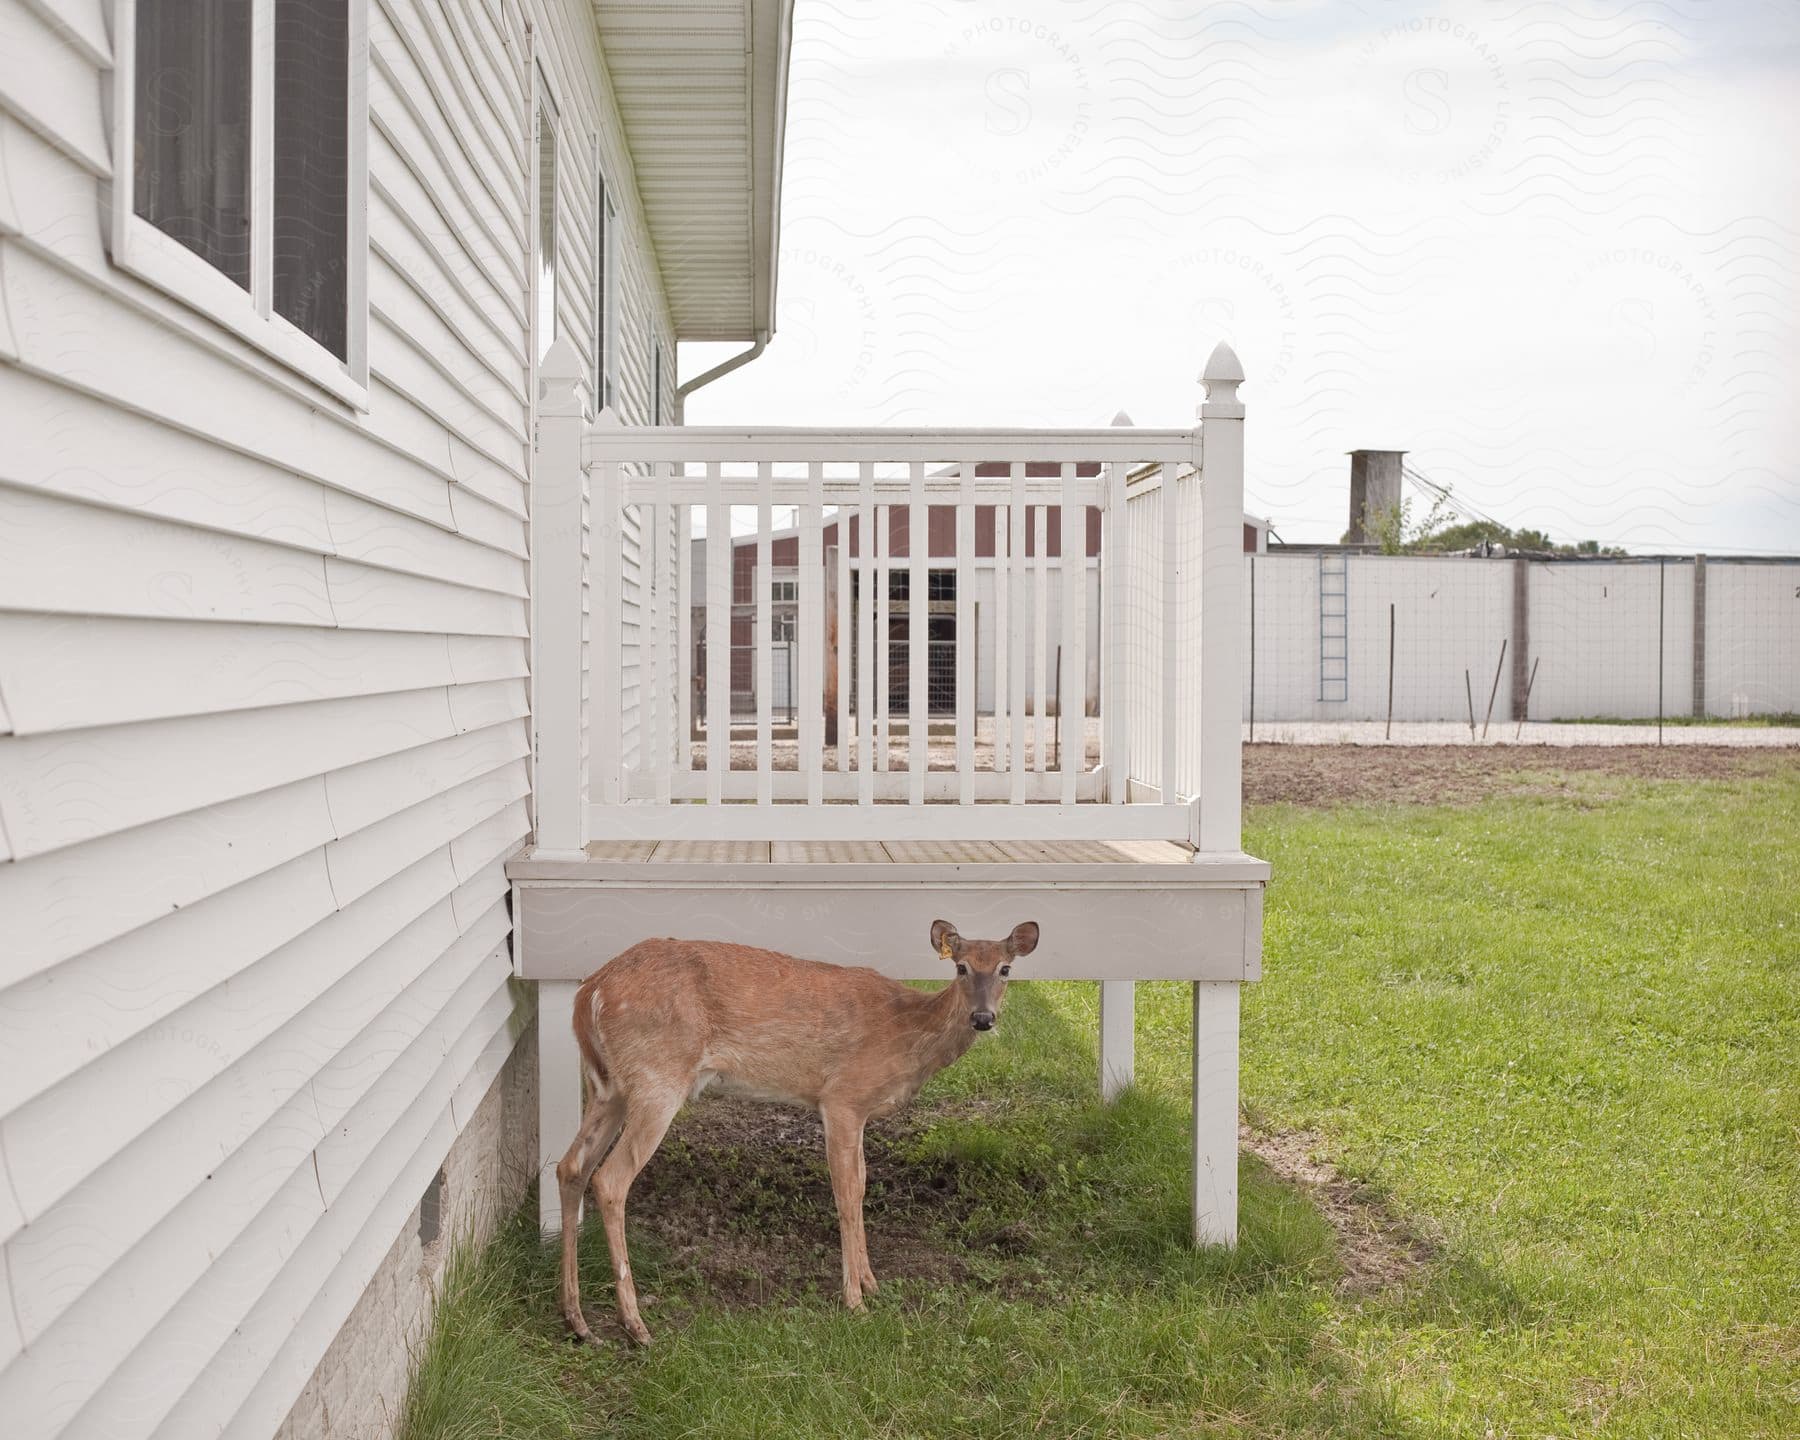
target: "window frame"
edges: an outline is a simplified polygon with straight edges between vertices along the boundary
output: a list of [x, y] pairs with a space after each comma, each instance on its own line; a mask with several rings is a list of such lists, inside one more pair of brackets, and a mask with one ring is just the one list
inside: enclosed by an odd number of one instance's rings
[[227, 330], [300, 377], [361, 412], [369, 409], [368, 322], [368, 0], [348, 0], [346, 279], [346, 357], [342, 360], [273, 309], [274, 109], [274, 0], [253, 0], [251, 52], [251, 286], [246, 291], [196, 253], [135, 212], [136, 0], [118, 0], [114, 31], [110, 252], [113, 264]]
[[597, 236], [595, 264], [594, 318], [595, 349], [593, 384], [596, 411], [610, 406], [617, 410], [619, 357], [618, 213], [600, 154], [599, 137], [596, 133], [591, 139], [596, 158], [596, 213]]

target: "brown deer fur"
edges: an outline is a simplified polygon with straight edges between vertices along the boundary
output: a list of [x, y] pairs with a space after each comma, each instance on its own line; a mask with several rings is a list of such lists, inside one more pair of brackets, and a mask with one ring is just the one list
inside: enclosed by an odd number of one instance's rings
[[819, 1110], [841, 1231], [843, 1300], [853, 1310], [877, 1287], [868, 1258], [863, 1227], [864, 1124], [907, 1103], [931, 1076], [960, 1057], [995, 1022], [1012, 961], [1036, 948], [1039, 926], [1027, 921], [1001, 941], [964, 940], [945, 920], [933, 923], [930, 942], [956, 973], [940, 993], [919, 992], [868, 969], [841, 967], [730, 943], [655, 939], [633, 946], [582, 982], [572, 1014], [588, 1094], [579, 1131], [557, 1169], [562, 1211], [561, 1306], [575, 1335], [592, 1341], [579, 1299], [577, 1243], [582, 1197], [590, 1181], [613, 1263], [619, 1318], [633, 1341], [650, 1343], [640, 1315], [625, 1242], [624, 1213], [628, 1190], [683, 1103], [715, 1082], [742, 1093]]

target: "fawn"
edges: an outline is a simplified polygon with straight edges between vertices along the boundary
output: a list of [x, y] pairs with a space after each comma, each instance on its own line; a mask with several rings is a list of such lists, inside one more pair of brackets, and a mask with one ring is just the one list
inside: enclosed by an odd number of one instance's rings
[[613, 1264], [619, 1319], [631, 1339], [646, 1346], [651, 1337], [640, 1316], [625, 1240], [624, 1205], [633, 1180], [657, 1148], [681, 1105], [716, 1081], [733, 1091], [819, 1110], [840, 1227], [843, 1300], [854, 1311], [878, 1286], [869, 1264], [863, 1225], [865, 1122], [894, 1111], [995, 1024], [1013, 960], [1032, 953], [1039, 939], [1038, 924], [1025, 921], [1001, 941], [967, 940], [941, 918], [931, 926], [931, 944], [955, 969], [955, 981], [938, 993], [921, 993], [869, 969], [841, 967], [729, 943], [654, 939], [636, 944], [586, 979], [577, 991], [572, 1018], [588, 1092], [579, 1131], [557, 1169], [562, 1208], [561, 1307], [575, 1336], [594, 1342], [580, 1306], [577, 1248], [582, 1196], [591, 1181]]

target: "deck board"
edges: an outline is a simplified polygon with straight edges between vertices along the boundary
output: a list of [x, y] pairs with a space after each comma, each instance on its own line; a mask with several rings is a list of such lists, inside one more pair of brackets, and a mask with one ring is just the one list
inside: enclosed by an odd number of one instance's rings
[[868, 841], [807, 840], [803, 841], [771, 841], [773, 863], [782, 864], [813, 863], [826, 864], [885, 863], [889, 858], [880, 842]]
[[590, 860], [618, 863], [757, 864], [1016, 864], [1020, 865], [1103, 864], [1184, 864], [1193, 858], [1190, 848], [1174, 841], [1148, 840], [976, 841], [940, 840], [807, 840], [803, 841], [605, 840], [589, 842], [585, 851]]
[[657, 842], [652, 840], [613, 840], [589, 842], [584, 851], [590, 859], [599, 861], [634, 862], [648, 861], [656, 848]]
[[664, 840], [657, 843], [649, 863], [762, 864], [770, 861], [771, 842], [746, 840]]

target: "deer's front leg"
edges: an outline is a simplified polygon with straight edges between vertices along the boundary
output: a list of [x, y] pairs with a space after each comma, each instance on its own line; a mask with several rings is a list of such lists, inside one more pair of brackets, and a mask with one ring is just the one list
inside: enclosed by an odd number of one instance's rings
[[822, 1109], [828, 1163], [839, 1217], [844, 1302], [852, 1310], [861, 1309], [864, 1288], [874, 1291], [874, 1281], [868, 1265], [862, 1211], [866, 1171], [863, 1147], [863, 1118], [843, 1108]]

